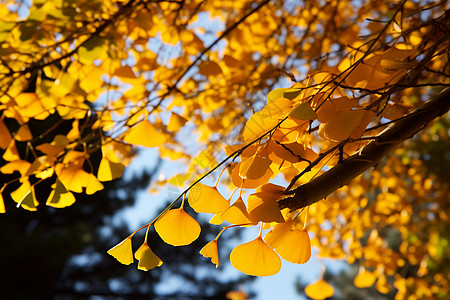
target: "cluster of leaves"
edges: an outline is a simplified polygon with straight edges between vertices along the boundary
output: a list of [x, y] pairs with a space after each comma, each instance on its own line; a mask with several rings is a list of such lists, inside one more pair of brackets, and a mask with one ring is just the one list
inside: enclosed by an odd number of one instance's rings
[[[362, 287], [376, 282], [382, 294], [390, 289], [385, 276], [393, 276], [404, 265], [421, 263], [424, 259], [412, 261], [409, 243], [401, 247], [398, 258], [393, 254], [389, 263], [374, 253], [391, 248], [385, 245], [382, 230], [387, 225], [397, 229], [406, 240], [415, 232], [408, 217], [421, 202], [408, 193], [395, 190], [401, 184], [390, 181], [392, 191], [385, 191], [385, 182], [359, 178], [349, 187], [329, 197], [336, 200], [316, 204], [306, 209], [280, 208], [281, 200], [322, 172], [339, 164], [371, 142], [376, 142], [378, 133], [389, 123], [393, 124], [449, 82], [448, 41], [449, 14], [446, 2], [427, 3], [404, 1], [396, 3], [340, 1], [306, 1], [295, 4], [288, 1], [172, 1], [131, 0], [127, 1], [35, 1], [29, 9], [16, 2], [0, 4], [0, 113], [0, 148], [4, 150], [0, 171], [12, 178], [1, 187], [0, 194], [12, 187], [11, 197], [17, 205], [34, 211], [43, 199], [47, 205], [62, 208], [75, 203], [74, 192], [92, 194], [104, 188], [102, 182], [119, 178], [135, 152], [131, 146], [158, 147], [161, 157], [186, 161], [187, 171], [170, 180], [162, 180], [159, 184], [189, 184], [188, 188], [154, 220], [136, 231], [109, 252], [122, 263], [130, 264], [136, 257], [139, 269], [146, 270], [161, 266], [162, 260], [149, 248], [148, 233], [152, 226], [165, 242], [177, 246], [190, 244], [200, 235], [200, 225], [184, 210], [185, 198], [196, 212], [213, 214], [212, 224], [231, 223], [223, 229], [259, 226], [259, 234], [254, 240], [235, 247], [230, 256], [232, 265], [246, 274], [264, 276], [278, 273], [282, 258], [293, 263], [305, 263], [311, 255], [310, 244], [316, 245], [324, 256], [354, 260], [367, 255], [355, 284]], [[306, 289], [312, 298], [326, 298], [333, 292], [320, 278], [316, 285]], [[219, 266], [217, 243], [223, 231], [200, 251]], [[382, 192], [369, 202], [363, 188], [367, 183], [380, 185]], [[141, 229], [147, 230], [142, 246], [133, 254], [131, 238]], [[199, 181], [226, 164], [214, 187]], [[413, 284], [400, 275], [395, 284], [400, 296]], [[230, 196], [226, 200], [217, 189], [219, 183], [230, 188]], [[198, 156], [193, 155], [193, 142], [208, 146]], [[401, 171], [380, 174], [401, 183]], [[321, 227], [327, 220], [340, 225], [328, 233]], [[45, 193], [35, 193], [42, 183], [51, 183], [51, 189]], [[446, 293], [449, 284], [441, 284], [432, 294]], [[286, 76], [295, 82], [290, 88], [275, 88], [287, 85]], [[99, 164], [93, 163], [93, 155], [102, 155]], [[43, 129], [32, 125], [40, 121], [48, 125]], [[430, 282], [443, 281], [437, 272]], [[273, 183], [286, 180], [288, 187]], [[311, 242], [306, 227], [315, 237]], [[0, 212], [6, 211], [0, 198]], [[435, 185], [433, 192], [445, 188]], [[63, 123], [67, 130], [58, 131]], [[185, 138], [189, 133], [195, 140]]]

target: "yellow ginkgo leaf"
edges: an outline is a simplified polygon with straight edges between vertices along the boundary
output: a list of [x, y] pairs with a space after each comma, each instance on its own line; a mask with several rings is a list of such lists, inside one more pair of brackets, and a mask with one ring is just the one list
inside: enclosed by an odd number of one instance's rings
[[313, 120], [317, 118], [317, 115], [311, 107], [311, 105], [307, 101], [296, 106], [288, 115], [289, 117], [294, 118], [300, 120]]
[[172, 111], [171, 115], [167, 128], [170, 131], [176, 131], [182, 127], [188, 120], [183, 117], [180, 115], [173, 112]]
[[269, 158], [258, 155], [254, 155], [242, 161], [240, 165], [239, 172], [240, 176], [245, 179], [256, 180], [264, 176], [267, 170], [270, 166], [272, 162]]
[[191, 190], [189, 193], [189, 199], [188, 197], [189, 205], [198, 213], [211, 213], [216, 214], [221, 213], [227, 209], [230, 205], [228, 201], [218, 192], [217, 188], [205, 185], [201, 183], [197, 183]]
[[63, 184], [58, 180], [56, 180], [56, 182], [52, 187], [53, 189], [48, 198], [46, 204], [53, 207], [57, 208], [61, 208], [66, 207], [72, 205], [75, 201], [76, 200], [74, 196], [71, 192], [67, 191]]
[[269, 232], [265, 235], [264, 239], [268, 245], [274, 249], [283, 259], [293, 263], [304, 264], [311, 258], [311, 248], [310, 239], [306, 230], [292, 230], [292, 220], [289, 220], [284, 223], [278, 224]]
[[241, 162], [239, 162], [234, 168], [231, 173], [231, 175], [232, 183], [237, 187], [247, 188], [249, 189], [256, 188], [268, 182], [272, 176], [273, 172], [271, 168], [267, 168], [267, 169], [264, 175], [257, 179], [248, 179], [248, 178], [244, 180], [239, 174]]
[[115, 258], [121, 263], [127, 265], [131, 264], [134, 260], [133, 257], [132, 244], [132, 240], [131, 236], [130, 236], [106, 252], [111, 255]]
[[172, 209], [167, 212], [159, 219], [155, 223], [155, 229], [162, 239], [167, 243], [174, 246], [180, 246], [187, 245], [191, 243], [197, 239], [199, 235], [201, 230], [200, 226], [197, 221], [181, 208], [177, 209]]
[[13, 161], [6, 164], [1, 167], [0, 170], [3, 174], [12, 174], [16, 171], [20, 172], [22, 175], [25, 174], [32, 164], [27, 161], [23, 160], [16, 160], [18, 161]]
[[328, 283], [322, 279], [320, 279], [314, 283], [310, 284], [305, 287], [305, 291], [306, 295], [313, 299], [317, 300], [321, 299], [325, 299], [334, 295], [334, 288]]
[[323, 130], [323, 133], [326, 138], [335, 141], [340, 141], [350, 137], [353, 130], [357, 128], [366, 112], [365, 110], [351, 110], [349, 111], [341, 111], [337, 112], [331, 120], [327, 123], [321, 125], [321, 130]]
[[223, 223], [223, 219], [222, 219], [220, 214], [216, 214], [210, 219], [209, 223], [215, 225], [219, 225]]
[[373, 285], [376, 279], [376, 276], [371, 272], [365, 269], [361, 272], [360, 272], [355, 276], [354, 281], [354, 285], [359, 288], [364, 288], [369, 287]]
[[36, 211], [39, 203], [37, 201], [35, 195], [34, 186], [31, 186], [29, 181], [25, 181], [18, 189], [11, 193], [11, 197], [16, 203], [17, 201], [17, 207], [22, 206], [24, 209], [32, 211]]
[[91, 195], [103, 189], [104, 187], [102, 183], [91, 173], [87, 173], [88, 175], [87, 174], [86, 194]]
[[3, 159], [7, 161], [13, 161], [20, 160], [19, 152], [18, 152], [15, 141], [16, 140], [12, 139], [7, 147], [5, 152], [3, 154]]
[[385, 294], [389, 293], [392, 289], [392, 286], [387, 282], [386, 277], [384, 274], [381, 274], [378, 278], [378, 279], [375, 285], [376, 288], [380, 293]]
[[141, 122], [135, 126], [130, 129], [125, 135], [124, 141], [131, 144], [135, 145], [139, 145], [147, 147], [156, 147], [162, 145], [166, 140], [166, 136], [162, 133], [157, 130], [147, 119], [146, 119]]
[[229, 208], [222, 213], [220, 217], [224, 220], [232, 224], [240, 225], [243, 224], [247, 224], [252, 223], [252, 222], [248, 213], [247, 208], [241, 197], [239, 197]]
[[211, 262], [215, 264], [216, 265], [216, 269], [219, 265], [219, 260], [217, 244], [217, 239], [214, 239], [208, 243], [200, 250], [200, 254], [207, 258], [211, 258]]
[[135, 258], [139, 261], [138, 265], [138, 269], [146, 271], [153, 269], [153, 268], [161, 266], [163, 262], [150, 248], [147, 243], [145, 241], [135, 253]]
[[244, 244], [240, 245], [233, 249], [230, 256], [230, 261], [234, 268], [248, 275], [259, 276], [269, 276], [278, 273], [281, 267], [281, 261], [277, 253], [273, 250], [263, 241], [261, 237], [257, 237], [256, 239]]
[[110, 181], [121, 177], [123, 173], [125, 167], [123, 164], [119, 163], [113, 162], [106, 158], [102, 158], [99, 168], [97, 177], [99, 181]]
[[281, 199], [283, 196], [284, 187], [269, 183], [262, 186], [256, 190], [256, 192], [250, 195], [247, 200], [250, 219], [255, 223], [260, 221], [267, 222], [272, 222], [283, 223], [284, 219], [278, 207], [277, 200]]
[[33, 137], [30, 130], [29, 126], [27, 124], [23, 124], [25, 125], [22, 125], [14, 136], [14, 138], [18, 141], [22, 141], [22, 142], [31, 140]]

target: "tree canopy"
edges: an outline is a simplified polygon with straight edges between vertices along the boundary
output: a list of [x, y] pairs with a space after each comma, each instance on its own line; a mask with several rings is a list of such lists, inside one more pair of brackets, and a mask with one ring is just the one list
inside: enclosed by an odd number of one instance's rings
[[[235, 1], [175, 0], [80, 1], [8, 1], [0, 3], [0, 135], [2, 185], [0, 189], [0, 212], [8, 214], [4, 202], [14, 202], [24, 210], [37, 211], [42, 203], [59, 209], [74, 205], [79, 194], [93, 195], [104, 188], [104, 183], [119, 178], [140, 147], [156, 147], [160, 157], [184, 163], [186, 167], [174, 177], [159, 179], [151, 189], [157, 190], [168, 184], [185, 189], [160, 214], [107, 252], [123, 264], [131, 264], [137, 258], [140, 271], [164, 266], [149, 233], [155, 231], [166, 243], [176, 246], [189, 245], [199, 237], [202, 228], [187, 210], [188, 205], [197, 213], [212, 215], [210, 223], [223, 226], [223, 230], [199, 252], [219, 267], [218, 244], [225, 242], [230, 231], [258, 227], [260, 232], [251, 240], [234, 248], [229, 258], [233, 266], [247, 275], [268, 276], [280, 271], [281, 259], [294, 263], [305, 264], [311, 256], [311, 245], [319, 250], [319, 255], [360, 264], [354, 283], [358, 288], [373, 286], [383, 295], [395, 288], [397, 300], [413, 294], [416, 298], [448, 297], [449, 286], [448, 192], [449, 122], [445, 116], [450, 106], [449, 30], [450, 17], [448, 1], [291, 1], [287, 0]], [[313, 299], [332, 297], [334, 288], [322, 278], [304, 290]], [[139, 249], [132, 249], [133, 237], [141, 230], [146, 232]]]

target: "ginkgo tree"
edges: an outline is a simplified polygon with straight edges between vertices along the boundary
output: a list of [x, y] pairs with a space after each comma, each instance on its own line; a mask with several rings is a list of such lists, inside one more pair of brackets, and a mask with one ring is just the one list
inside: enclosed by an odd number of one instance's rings
[[[137, 230], [108, 252], [121, 263], [130, 264], [137, 258], [140, 270], [149, 270], [163, 264], [147, 238], [149, 230], [155, 230], [166, 243], [176, 246], [191, 244], [200, 235], [200, 225], [185, 209], [188, 204], [197, 213], [212, 215], [211, 223], [224, 229], [199, 252], [219, 267], [219, 244], [226, 241], [227, 231], [257, 227], [258, 234], [251, 240], [238, 246], [231, 252], [230, 261], [235, 268], [249, 275], [266, 276], [276, 274], [281, 268], [281, 259], [301, 265], [309, 260], [312, 246], [317, 247], [320, 256], [345, 259], [362, 266], [354, 282], [360, 288], [375, 284], [380, 293], [388, 293], [394, 284], [399, 299], [411, 294], [417, 297], [446, 297], [449, 288], [448, 267], [435, 268], [449, 259], [446, 202], [448, 183], [440, 174], [429, 174], [423, 161], [408, 155], [407, 141], [420, 131], [423, 140], [448, 140], [448, 122], [433, 120], [447, 113], [450, 105], [449, 74], [449, 14], [447, 1], [246, 1], [154, 0], [102, 1], [38, 1], [31, 2], [7, 1], [0, 4], [0, 147], [3, 151], [0, 171], [8, 180], [1, 187], [0, 212], [7, 213], [8, 200], [27, 210], [36, 211], [40, 203], [59, 208], [76, 205], [76, 193], [94, 194], [103, 188], [102, 182], [118, 179], [136, 153], [136, 147], [158, 147], [160, 157], [184, 162], [188, 167], [173, 178], [160, 180], [156, 188], [172, 184], [185, 188], [173, 202], [153, 220]], [[333, 287], [320, 278], [304, 292], [317, 299], [333, 296]], [[148, 231], [140, 248], [132, 250], [132, 238], [140, 230]], [[403, 242], [395, 248], [387, 243], [387, 232], [398, 232]], [[209, 185], [203, 180], [216, 175], [220, 171], [214, 186]]]

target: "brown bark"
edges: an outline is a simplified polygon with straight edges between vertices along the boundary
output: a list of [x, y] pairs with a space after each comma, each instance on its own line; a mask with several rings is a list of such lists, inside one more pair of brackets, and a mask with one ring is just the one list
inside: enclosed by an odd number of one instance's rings
[[323, 199], [341, 187], [350, 183], [350, 181], [368, 169], [374, 166], [389, 152], [404, 141], [411, 138], [425, 127], [429, 122], [447, 112], [450, 107], [450, 88], [446, 88], [418, 107], [406, 116], [390, 125], [383, 131], [377, 135], [376, 139], [367, 144], [361, 151], [349, 157], [329, 170], [307, 183], [300, 186], [290, 192], [294, 195], [283, 199], [278, 202], [280, 209], [288, 208], [292, 211], [305, 207]]

